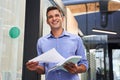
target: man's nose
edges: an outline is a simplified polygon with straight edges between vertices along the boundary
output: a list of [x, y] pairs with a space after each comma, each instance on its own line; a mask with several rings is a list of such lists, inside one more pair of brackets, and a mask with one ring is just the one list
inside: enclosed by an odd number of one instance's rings
[[53, 19], [54, 20], [58, 19], [54, 16]]

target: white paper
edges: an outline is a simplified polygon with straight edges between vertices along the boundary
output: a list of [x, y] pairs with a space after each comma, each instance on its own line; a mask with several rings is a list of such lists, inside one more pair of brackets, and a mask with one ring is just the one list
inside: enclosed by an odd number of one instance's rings
[[57, 66], [61, 66], [68, 62], [71, 62], [75, 64], [79, 61], [80, 61], [81, 57], [82, 56], [71, 56], [66, 59], [58, 63]]
[[49, 68], [49, 72], [53, 70], [60, 69], [65, 70], [63, 71], [67, 71], [63, 66], [64, 64], [68, 62], [73, 62], [71, 63], [77, 64], [78, 60], [79, 62], [82, 57], [80, 56], [71, 56], [66, 59], [60, 62], [56, 65], [50, 69]]
[[46, 62], [57, 63], [62, 61], [66, 59], [63, 57], [57, 52], [55, 48], [52, 49], [34, 58], [28, 61], [38, 61], [42, 63], [42, 62]]

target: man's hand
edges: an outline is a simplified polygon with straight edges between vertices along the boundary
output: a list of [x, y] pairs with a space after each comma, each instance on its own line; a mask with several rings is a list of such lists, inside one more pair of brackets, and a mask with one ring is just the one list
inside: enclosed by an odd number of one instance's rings
[[86, 71], [86, 67], [82, 64], [79, 66], [71, 62], [66, 63], [64, 64], [64, 68], [69, 72], [73, 74], [81, 73]]
[[69, 62], [64, 64], [64, 68], [69, 72], [73, 74], [77, 73], [77, 69], [78, 71], [77, 67], [78, 69], [77, 65], [76, 65], [73, 63]]
[[36, 62], [30, 61], [32, 62], [27, 62], [26, 65], [27, 69], [29, 69], [31, 71], [36, 71], [37, 70], [38, 62]]
[[39, 73], [40, 74], [44, 74], [44, 67], [39, 65], [39, 62], [35, 62], [31, 61], [32, 62], [27, 62], [26, 65], [27, 69], [29, 69], [31, 71], [35, 71]]

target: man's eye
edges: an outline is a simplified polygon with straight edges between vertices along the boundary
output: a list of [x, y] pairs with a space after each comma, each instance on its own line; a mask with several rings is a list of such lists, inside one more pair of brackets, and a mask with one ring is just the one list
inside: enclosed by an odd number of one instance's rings
[[55, 17], [59, 17], [58, 13], [57, 15], [56, 13]]
[[61, 15], [57, 14], [54, 16], [48, 16], [48, 19], [50, 19], [54, 17], [61, 17], [59, 16]]
[[52, 16], [48, 16], [49, 19], [53, 17]]

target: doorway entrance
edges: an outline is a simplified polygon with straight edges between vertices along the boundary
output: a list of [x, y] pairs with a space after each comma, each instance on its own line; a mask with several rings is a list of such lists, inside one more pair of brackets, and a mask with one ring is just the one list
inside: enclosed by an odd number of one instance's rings
[[84, 36], [83, 39], [86, 49], [87, 53], [87, 57], [89, 62], [89, 65], [88, 76], [89, 74], [88, 79], [93, 80], [109, 80], [109, 75], [108, 77], [109, 73], [109, 63], [108, 52], [107, 35], [91, 35], [87, 36]]

